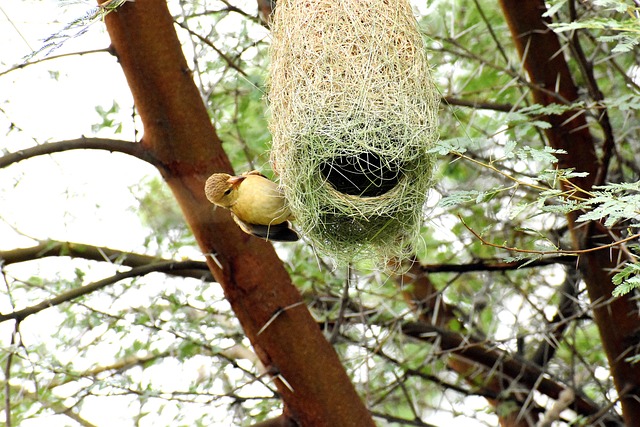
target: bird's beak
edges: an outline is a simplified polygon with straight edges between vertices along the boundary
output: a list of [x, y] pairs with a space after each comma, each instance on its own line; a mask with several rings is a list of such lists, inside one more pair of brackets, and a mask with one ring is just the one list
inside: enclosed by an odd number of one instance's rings
[[240, 183], [247, 177], [245, 176], [233, 176], [227, 180], [227, 184], [228, 182], [233, 188], [237, 188]]

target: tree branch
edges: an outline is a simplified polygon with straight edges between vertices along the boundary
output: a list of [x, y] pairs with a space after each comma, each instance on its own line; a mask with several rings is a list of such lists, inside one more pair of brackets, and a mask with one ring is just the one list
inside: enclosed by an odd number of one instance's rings
[[[436, 324], [446, 324], [455, 308], [432, 295], [427, 301], [422, 300], [422, 306], [416, 310], [421, 319], [431, 316], [434, 311], [440, 315], [434, 321], [435, 325], [422, 320], [402, 322], [399, 329], [407, 336], [440, 347], [440, 352], [435, 346], [432, 353], [435, 357], [442, 355], [449, 356], [447, 362], [455, 360], [464, 364], [454, 363], [452, 367], [466, 366], [475, 380], [471, 382], [476, 391], [466, 393], [482, 396], [488, 399], [495, 397], [498, 402], [514, 402], [514, 397], [504, 393], [511, 389], [514, 380], [528, 390], [536, 391], [556, 400], [562, 391], [570, 388], [576, 394], [576, 400], [571, 408], [579, 414], [585, 416], [593, 416], [598, 413], [605, 425], [618, 425], [619, 421], [613, 413], [603, 412], [601, 407], [578, 390], [551, 378], [551, 375], [539, 366], [496, 347], [494, 342], [480, 339], [472, 335], [452, 331]], [[377, 310], [370, 307], [353, 305], [349, 309], [358, 316], [344, 316], [354, 323], [363, 322], [367, 325], [385, 326], [385, 320], [380, 317]], [[481, 373], [490, 375], [491, 380], [506, 384], [501, 390], [495, 390], [477, 382], [478, 367]], [[420, 372], [403, 367], [406, 374], [417, 375], [428, 380], [432, 380]], [[376, 348], [376, 351], [382, 357], [386, 357], [385, 353]], [[453, 369], [460, 375], [464, 377], [464, 372]], [[403, 284], [408, 285], [411, 281], [405, 280]], [[431, 307], [424, 309], [428, 303]], [[395, 325], [396, 321], [389, 321]]]
[[134, 156], [151, 164], [157, 166], [154, 158], [147, 152], [145, 152], [140, 144], [122, 140], [102, 138], [89, 138], [84, 136], [77, 139], [52, 142], [39, 145], [15, 152], [6, 154], [0, 157], [0, 169], [21, 161], [38, 156], [79, 149], [89, 149], [106, 150], [112, 152], [117, 152]]
[[296, 427], [299, 425], [289, 417], [283, 414], [280, 416], [254, 424], [250, 427]]
[[[438, 297], [437, 290], [427, 275], [414, 263], [405, 274], [398, 276], [396, 280], [403, 290], [403, 295], [419, 318], [419, 322], [407, 322], [402, 327], [402, 331], [408, 335], [437, 345], [451, 356], [446, 360], [449, 369], [455, 372], [479, 391], [479, 395], [485, 396], [494, 407], [506, 402], [517, 403], [519, 408], [526, 409], [533, 416], [539, 408], [529, 408], [525, 400], [510, 395], [511, 384], [516, 381], [531, 390], [536, 390], [555, 399], [566, 386], [550, 379], [540, 367], [516, 357], [501, 349], [492, 347], [494, 343], [475, 338], [470, 335], [447, 330], [450, 321], [456, 318], [456, 308]], [[576, 409], [580, 414], [588, 416], [598, 412], [601, 408], [586, 398], [579, 397], [581, 407]], [[514, 426], [527, 425], [526, 420], [520, 421], [517, 410], [514, 419], [509, 415], [500, 415], [501, 422]]]
[[407, 419], [375, 411], [370, 411], [375, 418], [379, 418], [389, 422], [393, 425], [411, 426], [422, 427], [437, 427], [436, 425], [424, 422], [418, 419], [412, 420]]
[[175, 23], [182, 28], [194, 37], [196, 37], [199, 41], [208, 46], [218, 54], [227, 64], [231, 68], [235, 70], [244, 77], [248, 77], [245, 71], [240, 68], [233, 60], [218, 48], [209, 40], [205, 37], [199, 34], [192, 30], [184, 23], [180, 22]]
[[[79, 243], [48, 240], [31, 247], [4, 251], [0, 251], [0, 264], [4, 265], [32, 261], [40, 258], [69, 256], [75, 258], [112, 263], [129, 267], [138, 267], [158, 263], [179, 262], [171, 259], [160, 259], [153, 256]], [[195, 267], [191, 270], [182, 269], [178, 271], [166, 271], [167, 274], [204, 280], [214, 281], [206, 262], [191, 261]]]
[[[638, 322], [640, 318], [635, 295], [631, 293], [618, 298], [611, 298], [613, 287], [612, 275], [617, 267], [617, 258], [620, 253], [618, 245], [623, 241], [616, 241], [607, 235], [601, 235], [591, 223], [583, 224], [577, 222], [578, 211], [567, 214], [568, 223], [574, 249], [583, 251], [578, 263], [593, 307], [594, 317], [609, 364], [612, 378], [619, 396], [625, 424], [634, 425], [640, 417], [640, 401], [631, 395], [638, 395], [640, 388], [640, 365], [630, 362], [630, 357], [638, 354]], [[515, 44], [523, 61], [523, 65], [532, 83], [547, 88], [555, 88], [560, 96], [572, 102], [579, 99], [579, 92], [563, 53], [563, 49], [557, 35], [547, 27], [548, 19], [543, 16], [546, 6], [544, 0], [501, 0], [500, 3]], [[562, 183], [564, 188], [570, 190], [572, 186], [589, 191], [602, 175], [598, 176], [600, 170], [595, 141], [591, 134], [584, 114], [575, 110], [545, 118], [551, 126], [544, 131], [552, 148], [565, 150], [567, 154], [559, 156], [558, 167], [562, 169], [572, 168], [578, 171], [588, 172], [587, 176], [573, 178], [570, 183]], [[555, 98], [545, 92], [534, 89], [533, 98], [539, 104], [545, 106], [555, 102]], [[630, 395], [623, 395], [628, 386], [634, 390]], [[609, 251], [602, 251], [602, 247], [610, 247]]]
[[[543, 370], [525, 361], [514, 357], [500, 350], [487, 347], [482, 341], [421, 322], [408, 322], [402, 325], [402, 332], [408, 336], [427, 342], [434, 342], [447, 352], [451, 352], [490, 369], [493, 373], [506, 376], [509, 380], [516, 380], [532, 390], [536, 390], [554, 399], [558, 399], [560, 393], [568, 387], [548, 378]], [[601, 408], [585, 396], [576, 391], [576, 397], [574, 409], [582, 415], [591, 415], [599, 412]]]
[[121, 280], [132, 277], [142, 276], [154, 272], [168, 272], [185, 269], [187, 270], [196, 268], [201, 264], [193, 261], [172, 262], [164, 262], [132, 268], [131, 270], [124, 272], [119, 272], [112, 276], [80, 287], [71, 289], [55, 297], [43, 301], [35, 305], [5, 314], [0, 314], [0, 323], [9, 320], [15, 320], [19, 322], [29, 316], [51, 307], [70, 301], [116, 283]]
[[[597, 120], [603, 132], [604, 138], [602, 149], [602, 154], [597, 174], [594, 180], [594, 185], [603, 185], [606, 180], [609, 166], [613, 152], [615, 148], [615, 139], [608, 113], [607, 107], [602, 103], [604, 96], [598, 84], [593, 71], [593, 64], [587, 59], [579, 39], [579, 30], [573, 30], [569, 41], [569, 45], [577, 61], [578, 65], [585, 80], [590, 95], [599, 106], [601, 110], [597, 115]], [[568, 2], [571, 21], [576, 21], [578, 19], [574, 0]]]
[[442, 101], [444, 104], [451, 105], [468, 107], [476, 109], [483, 109], [503, 112], [507, 113], [512, 112], [517, 112], [517, 108], [510, 104], [502, 104], [485, 101], [475, 100], [469, 100], [452, 96], [443, 96]]
[[98, 53], [111, 53], [111, 48], [102, 48], [100, 49], [96, 49], [84, 51], [67, 53], [56, 55], [48, 56], [43, 58], [36, 61], [26, 62], [16, 65], [4, 71], [0, 72], [0, 77], [15, 71], [26, 68], [28, 66], [40, 64], [46, 61], [67, 57], [79, 55], [80, 56], [87, 54]]
[[501, 249], [511, 252], [539, 255], [581, 255], [612, 248], [622, 245], [626, 243], [640, 238], [640, 232], [621, 239], [613, 241], [609, 243], [585, 249], [567, 250], [558, 249], [552, 250], [535, 250], [523, 249], [515, 247], [511, 247], [503, 244], [496, 244], [488, 241], [466, 224], [462, 217], [458, 216], [464, 226], [484, 245]]
[[535, 268], [558, 264], [575, 264], [575, 256], [567, 255], [559, 255], [535, 260], [526, 260], [526, 259], [510, 262], [506, 262], [483, 260], [475, 262], [463, 264], [422, 264], [420, 267], [424, 273], [456, 273], [479, 272], [494, 272], [511, 271], [526, 268]]
[[[73, 411], [73, 407], [68, 407], [58, 400], [53, 400], [52, 398], [44, 399], [37, 393], [30, 391], [20, 384], [9, 384], [9, 381], [6, 381], [7, 385], [17, 394], [21, 395], [21, 401], [29, 400], [35, 403], [36, 402], [44, 407], [49, 409], [56, 414], [63, 415], [73, 420], [82, 427], [97, 427], [96, 425], [81, 417]], [[7, 427], [10, 427], [10, 424], [6, 424]]]
[[[274, 380], [286, 409], [299, 424], [317, 426], [374, 426], [370, 413], [358, 395], [335, 351], [329, 344], [304, 304], [287, 271], [270, 243], [248, 236], [235, 226], [228, 212], [220, 209], [213, 211], [203, 191], [206, 179], [214, 172], [234, 172], [195, 85], [174, 26], [174, 22], [165, 2], [156, 0], [137, 0], [124, 3], [116, 12], [105, 16], [106, 27], [130, 88], [144, 128], [144, 137], [141, 144], [158, 161], [160, 171], [176, 198], [203, 253], [216, 253], [215, 260], [208, 256], [207, 263], [258, 355], [270, 372], [278, 372]], [[285, 311], [262, 332], [258, 333], [277, 311], [290, 306], [296, 307]]]
[[531, 358], [531, 362], [539, 366], [544, 367], [554, 356], [560, 342], [562, 336], [570, 323], [566, 321], [574, 316], [578, 307], [576, 299], [577, 287], [577, 283], [579, 279], [579, 271], [573, 268], [566, 274], [565, 279], [559, 290], [560, 294], [560, 299], [556, 313], [553, 318], [549, 323], [549, 330], [545, 332], [545, 337], [539, 345], [534, 354]]

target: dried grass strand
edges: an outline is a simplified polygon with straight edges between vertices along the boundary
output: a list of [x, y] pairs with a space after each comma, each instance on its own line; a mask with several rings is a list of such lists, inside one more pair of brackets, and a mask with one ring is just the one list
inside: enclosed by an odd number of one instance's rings
[[[407, 0], [283, 0], [278, 2], [273, 22], [269, 91], [268, 95], [271, 111], [270, 127], [273, 137], [271, 159], [273, 167], [280, 175], [280, 183], [300, 230], [324, 253], [343, 263], [374, 256], [383, 262], [393, 257], [403, 256], [418, 235], [423, 215], [422, 211], [432, 176], [432, 159], [427, 151], [437, 139], [437, 120], [438, 96], [431, 77], [423, 41]], [[380, 162], [380, 169], [398, 169], [398, 182], [392, 190], [375, 197], [361, 197], [341, 193], [331, 185], [321, 171], [322, 166], [339, 158], [362, 158], [372, 152]]]

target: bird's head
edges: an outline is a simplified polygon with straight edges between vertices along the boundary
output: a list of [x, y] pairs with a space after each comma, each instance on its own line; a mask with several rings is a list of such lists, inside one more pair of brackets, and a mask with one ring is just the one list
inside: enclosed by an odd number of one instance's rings
[[205, 185], [205, 193], [208, 200], [214, 204], [222, 207], [229, 208], [234, 204], [238, 197], [237, 190], [238, 185], [247, 177], [243, 176], [234, 176], [224, 173], [215, 173], [208, 178]]

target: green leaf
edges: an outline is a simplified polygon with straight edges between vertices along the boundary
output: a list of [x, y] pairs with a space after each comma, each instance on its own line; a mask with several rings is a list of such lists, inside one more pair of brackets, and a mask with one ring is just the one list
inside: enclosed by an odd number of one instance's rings
[[624, 268], [613, 276], [612, 281], [615, 286], [616, 286], [612, 293], [614, 297], [622, 296], [632, 291], [632, 290], [640, 288], [640, 271], [640, 263], [627, 263]]
[[476, 190], [469, 190], [467, 191], [463, 190], [454, 192], [444, 197], [439, 201], [438, 205], [443, 208], [447, 208], [463, 204], [474, 201], [480, 196], [480, 192]]
[[598, 190], [591, 193], [594, 195], [583, 204], [592, 209], [578, 217], [577, 221], [583, 222], [585, 221], [606, 219], [605, 226], [609, 227], [614, 225], [618, 221], [625, 220], [637, 217], [640, 210], [640, 181], [633, 183], [620, 183], [594, 187]]
[[548, 7], [547, 11], [544, 12], [543, 17], [551, 17], [555, 15], [559, 10], [561, 8], [564, 6], [567, 0], [561, 0], [553, 4], [552, 4]]
[[453, 152], [464, 153], [468, 150], [464, 146], [469, 142], [462, 138], [454, 138], [452, 139], [444, 140], [440, 140], [427, 152], [443, 156]]
[[633, 94], [625, 94], [625, 95], [618, 97], [609, 98], [604, 101], [605, 105], [610, 108], [614, 108], [621, 111], [640, 110], [640, 96]]
[[529, 146], [525, 146], [520, 149], [516, 150], [516, 156], [522, 160], [532, 159], [537, 162], [552, 164], [557, 163], [557, 159], [554, 154], [566, 154], [566, 151], [559, 149], [554, 149], [550, 147], [546, 146], [541, 149], [533, 148]]

